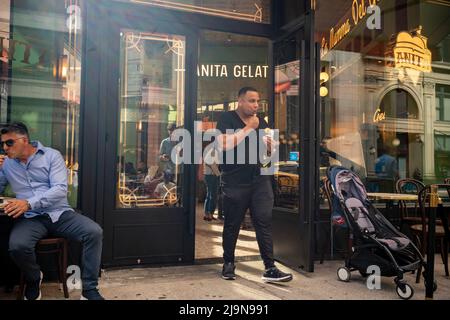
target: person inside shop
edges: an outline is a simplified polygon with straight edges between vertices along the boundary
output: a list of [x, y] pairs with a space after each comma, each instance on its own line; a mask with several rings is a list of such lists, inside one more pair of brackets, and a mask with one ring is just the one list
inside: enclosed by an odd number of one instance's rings
[[220, 176], [218, 151], [214, 148], [210, 148], [206, 153], [204, 161], [203, 171], [204, 175], [204, 179], [206, 186], [206, 194], [204, 206], [204, 215], [203, 219], [206, 221], [216, 220], [214, 215], [217, 205], [218, 187]]
[[398, 180], [399, 176], [398, 162], [389, 152], [387, 148], [382, 147], [378, 150], [380, 155], [377, 159], [375, 163], [375, 172], [379, 181], [379, 186], [377, 191], [384, 192], [393, 192], [395, 187], [395, 182]]
[[[253, 164], [250, 160], [250, 154], [258, 154], [259, 148], [264, 148], [272, 154], [278, 144], [272, 137], [264, 134], [264, 129], [269, 127], [265, 120], [257, 116], [259, 106], [260, 96], [257, 89], [250, 87], [244, 87], [238, 91], [238, 106], [236, 110], [222, 113], [216, 127], [221, 133], [217, 138], [217, 146], [219, 151], [223, 151], [223, 162], [220, 166], [222, 174], [224, 217], [225, 215], [222, 240], [224, 262], [222, 272], [222, 278], [228, 280], [235, 280], [235, 250], [241, 224], [247, 209], [250, 209], [252, 219], [260, 252], [265, 268], [262, 278], [263, 281], [272, 282], [288, 281], [292, 280], [292, 274], [284, 273], [275, 266], [273, 254], [273, 245], [271, 229], [272, 225], [272, 213], [274, 197], [272, 187], [272, 175], [261, 175], [262, 163]], [[257, 133], [257, 144], [256, 148], [249, 145], [249, 136]], [[240, 143], [244, 143], [245, 155], [238, 154], [241, 148]], [[231, 134], [225, 131], [229, 130], [239, 130]], [[243, 164], [238, 159], [242, 160], [242, 156], [246, 156]], [[235, 156], [226, 155], [229, 151]], [[234, 159], [230, 164], [229, 158]]]
[[39, 141], [30, 141], [27, 127], [22, 123], [14, 123], [1, 126], [1, 144], [7, 155], [0, 155], [0, 192], [3, 192], [8, 182], [17, 199], [8, 202], [4, 208], [5, 213], [12, 218], [14, 222], [9, 241], [9, 252], [12, 259], [22, 271], [26, 280], [24, 298], [28, 300], [39, 300], [41, 296], [40, 284], [43, 276], [36, 259], [35, 248], [38, 241], [46, 236], [57, 236], [80, 242], [82, 246], [82, 264], [81, 268], [82, 288], [81, 299], [86, 300], [104, 300], [97, 288], [101, 258], [103, 235], [102, 229], [98, 224], [87, 217], [74, 211], [68, 204], [67, 195], [68, 186], [67, 179], [67, 169], [63, 158], [60, 152], [52, 148], [43, 146]]
[[166, 197], [168, 193], [174, 193], [174, 192], [173, 188], [177, 185], [173, 182], [172, 181], [173, 177], [172, 173], [168, 170], [166, 170], [163, 174], [163, 181], [159, 183], [156, 187], [154, 192], [156, 196], [162, 199]]
[[177, 143], [173, 138], [173, 133], [177, 127], [175, 123], [170, 123], [167, 127], [168, 133], [168, 137], [162, 140], [160, 147], [159, 158], [161, 162], [161, 169], [163, 172], [168, 170], [171, 174], [175, 174], [175, 164], [171, 158], [172, 151]]

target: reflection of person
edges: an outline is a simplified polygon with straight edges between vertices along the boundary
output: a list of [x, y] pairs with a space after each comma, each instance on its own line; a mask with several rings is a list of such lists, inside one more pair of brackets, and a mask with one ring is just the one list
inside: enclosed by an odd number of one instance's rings
[[176, 123], [172, 123], [167, 126], [168, 134], [169, 136], [163, 140], [162, 141], [160, 145], [160, 147], [159, 158], [162, 164], [162, 170], [165, 171], [170, 171], [170, 173], [175, 174], [175, 165], [171, 158], [171, 154], [173, 149], [176, 145], [177, 143], [172, 139], [172, 135], [176, 128]]
[[203, 168], [204, 178], [205, 184], [206, 182], [207, 191], [204, 206], [204, 220], [209, 221], [214, 220], [214, 213], [216, 209], [217, 203], [218, 187], [220, 172], [218, 166], [218, 160], [217, 156], [219, 152], [213, 148], [207, 153], [210, 155], [210, 159], [206, 159]]
[[158, 166], [152, 166], [148, 169], [147, 174], [144, 179], [144, 183], [148, 183], [152, 181], [156, 177], [162, 175], [162, 174], [159, 169]]
[[25, 298], [29, 300], [35, 300], [41, 298], [40, 285], [43, 276], [36, 261], [35, 247], [38, 241], [47, 236], [60, 236], [82, 243], [82, 281], [83, 287], [82, 298], [96, 300], [103, 300], [97, 288], [102, 246], [102, 230], [98, 224], [83, 215], [76, 213], [69, 205], [67, 199], [67, 171], [63, 157], [57, 150], [44, 146], [39, 142], [30, 142], [27, 127], [19, 122], [5, 126], [1, 129], [1, 142], [8, 156], [0, 156], [0, 192], [9, 183], [17, 199], [9, 202], [3, 210], [16, 221], [11, 232], [9, 243], [9, 251], [12, 258], [24, 274], [26, 279]]
[[[229, 280], [235, 279], [234, 253], [241, 223], [248, 207], [250, 210], [261, 256], [266, 269], [262, 277], [263, 281], [291, 281], [292, 275], [280, 271], [274, 264], [271, 228], [273, 201], [274, 200], [271, 180], [271, 176], [261, 174], [261, 164], [250, 164], [249, 155], [254, 153], [258, 154], [257, 150], [251, 150], [248, 141], [248, 136], [258, 129], [262, 130], [268, 127], [267, 123], [256, 115], [260, 98], [257, 90], [250, 87], [243, 87], [238, 94], [238, 106], [236, 110], [223, 113], [217, 125], [217, 129], [223, 133], [217, 138], [219, 149], [232, 152], [239, 157], [244, 156], [238, 153], [238, 144], [245, 143], [245, 164], [237, 164], [236, 157], [233, 163], [226, 162], [221, 165], [225, 216], [223, 234], [224, 263], [222, 273], [223, 278]], [[258, 147], [265, 147], [272, 150], [276, 143], [270, 136], [260, 137], [258, 132]], [[235, 130], [242, 129], [233, 134], [226, 134], [227, 129]], [[228, 156], [223, 156], [226, 161]]]
[[177, 185], [171, 181], [172, 179], [172, 173], [171, 175], [170, 171], [165, 171], [163, 177], [164, 180], [160, 183], [157, 186], [154, 192], [156, 196], [161, 197], [159, 198], [164, 198], [169, 191], [171, 189]]
[[380, 151], [380, 155], [377, 159], [375, 163], [375, 172], [378, 178], [387, 183], [387, 185], [383, 187], [384, 191], [393, 191], [394, 182], [398, 179], [399, 175], [398, 164], [396, 159], [388, 153], [386, 149], [382, 148]]

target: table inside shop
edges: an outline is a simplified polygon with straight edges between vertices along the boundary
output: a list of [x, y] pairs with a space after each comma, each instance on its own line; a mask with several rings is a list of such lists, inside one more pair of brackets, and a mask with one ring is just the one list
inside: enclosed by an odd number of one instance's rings
[[394, 193], [385, 193], [371, 192], [367, 193], [369, 200], [386, 200], [386, 211], [381, 210], [385, 216], [395, 224], [400, 224], [400, 214], [399, 212], [400, 208], [398, 205], [394, 205], [394, 201], [399, 202], [399, 201], [418, 202], [418, 195], [414, 194]]
[[403, 201], [418, 201], [418, 195], [412, 194], [392, 193], [367, 193], [369, 199], [376, 200]]

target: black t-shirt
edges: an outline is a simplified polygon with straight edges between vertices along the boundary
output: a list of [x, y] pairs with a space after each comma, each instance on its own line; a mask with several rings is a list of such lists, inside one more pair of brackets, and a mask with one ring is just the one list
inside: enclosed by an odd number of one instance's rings
[[[250, 138], [248, 136], [240, 143], [245, 143], [245, 164], [238, 164], [238, 153], [237, 155], [238, 147], [237, 145], [233, 150], [223, 152], [223, 164], [219, 166], [222, 173], [222, 182], [226, 185], [251, 185], [260, 174], [261, 166], [259, 156], [259, 148], [265, 146], [262, 140], [259, 130], [268, 128], [267, 122], [259, 116], [259, 126], [257, 130], [255, 130], [257, 141], [256, 163], [250, 158], [255, 157], [255, 150], [252, 150], [252, 157], [250, 157], [250, 147], [249, 142]], [[220, 118], [217, 124], [217, 129], [223, 133], [221, 134], [226, 134], [226, 130], [230, 129], [234, 130], [243, 129], [246, 125], [235, 111], [229, 111], [221, 114]], [[234, 152], [234, 163], [227, 163], [227, 152]]]

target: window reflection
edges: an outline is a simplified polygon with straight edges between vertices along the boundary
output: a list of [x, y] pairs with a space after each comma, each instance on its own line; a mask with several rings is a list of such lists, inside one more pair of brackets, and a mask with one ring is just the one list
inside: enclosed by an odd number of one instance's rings
[[121, 95], [120, 128], [117, 165], [118, 175], [117, 185], [118, 189], [117, 204], [118, 208], [177, 206], [181, 204], [182, 167], [179, 160], [176, 148], [177, 143], [173, 134], [176, 129], [181, 129], [183, 125], [184, 99], [185, 37], [152, 33], [142, 33], [124, 30], [121, 34]]
[[40, 1], [28, 0], [15, 1], [0, 0], [0, 119], [1, 123], [20, 121], [28, 126], [32, 140], [38, 140], [45, 145], [57, 149], [64, 157], [68, 171], [68, 198], [71, 206], [76, 207], [78, 196], [80, 101], [81, 74], [82, 34], [81, 19], [85, 1], [77, 0], [44, 0]]
[[[322, 44], [321, 58], [323, 72], [327, 73], [329, 80], [321, 83], [328, 93], [321, 96], [322, 113], [321, 126], [323, 144], [321, 148], [321, 165], [328, 167], [335, 160], [358, 173], [363, 179], [368, 190], [374, 192], [395, 192], [395, 181], [401, 178], [412, 178], [427, 183], [442, 182], [449, 166], [447, 159], [446, 138], [450, 136], [449, 127], [438, 123], [447, 121], [446, 99], [448, 95], [445, 87], [450, 80], [450, 58], [448, 47], [450, 34], [448, 29], [438, 29], [439, 25], [448, 25], [450, 13], [446, 4], [437, 2], [404, 0], [402, 6], [393, 1], [376, 1], [381, 13], [381, 28], [368, 28], [369, 14], [355, 21], [352, 12], [353, 0], [316, 1], [316, 40]], [[326, 170], [321, 170], [323, 176]]]
[[274, 179], [274, 186], [275, 206], [278, 207], [292, 209], [298, 208], [299, 198], [299, 180], [298, 169], [300, 153], [299, 106], [300, 101], [299, 96], [300, 64], [299, 65], [300, 54], [298, 50], [299, 44], [294, 38], [290, 38], [276, 44], [274, 54], [276, 58], [275, 75], [275, 128], [279, 129], [279, 163], [276, 164], [278, 170], [275, 174]]

